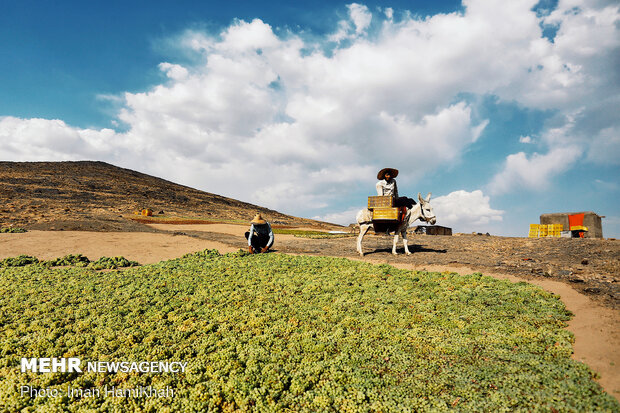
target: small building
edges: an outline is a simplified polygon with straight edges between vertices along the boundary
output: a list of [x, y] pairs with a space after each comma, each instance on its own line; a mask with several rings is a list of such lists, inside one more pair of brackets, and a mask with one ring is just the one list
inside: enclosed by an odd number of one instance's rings
[[583, 221], [581, 225], [588, 228], [584, 235], [585, 238], [603, 238], [602, 225], [601, 219], [605, 216], [601, 216], [591, 211], [586, 212], [554, 213], [544, 214], [540, 215], [540, 225], [561, 224], [564, 230], [566, 231], [570, 230], [569, 215], [574, 216], [583, 214]]
[[414, 234], [439, 235], [452, 235], [452, 229], [448, 227], [441, 226], [435, 225], [421, 225], [414, 228]]

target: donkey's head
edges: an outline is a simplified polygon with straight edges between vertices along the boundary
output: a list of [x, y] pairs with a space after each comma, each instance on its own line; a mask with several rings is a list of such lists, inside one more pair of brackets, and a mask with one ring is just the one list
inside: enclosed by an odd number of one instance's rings
[[433, 211], [433, 209], [430, 203], [431, 193], [428, 193], [427, 198], [422, 198], [420, 193], [418, 193], [418, 198], [420, 206], [421, 215], [420, 219], [425, 221], [432, 225], [436, 224], [436, 217]]

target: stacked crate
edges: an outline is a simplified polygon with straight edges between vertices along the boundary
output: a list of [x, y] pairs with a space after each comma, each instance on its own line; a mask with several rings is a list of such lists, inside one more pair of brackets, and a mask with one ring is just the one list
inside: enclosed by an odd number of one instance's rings
[[530, 224], [528, 236], [529, 238], [546, 237], [560, 237], [563, 230], [563, 224], [550, 224], [546, 225], [542, 224], [541, 225], [537, 224]]
[[373, 220], [378, 220], [387, 221], [398, 220], [399, 209], [397, 207], [393, 207], [393, 196], [368, 196], [368, 209], [373, 211]]
[[393, 197], [391, 196], [369, 196], [368, 199], [368, 209], [372, 210], [376, 208], [391, 208], [393, 205]]
[[539, 225], [539, 237], [547, 237], [548, 233], [548, 226], [546, 225]]
[[373, 220], [398, 220], [399, 216], [399, 209], [395, 207], [391, 208], [377, 208], [373, 209]]
[[547, 224], [548, 230], [547, 229], [548, 234], [547, 237], [560, 237], [563, 230], [563, 225], [561, 224], [549, 224], [548, 226]]

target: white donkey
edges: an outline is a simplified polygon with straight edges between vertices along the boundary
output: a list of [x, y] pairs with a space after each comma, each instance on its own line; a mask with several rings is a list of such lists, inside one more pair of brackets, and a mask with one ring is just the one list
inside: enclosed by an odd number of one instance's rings
[[[431, 194], [430, 192], [424, 200], [418, 192], [418, 197], [419, 203], [411, 209], [407, 209], [404, 219], [396, 229], [394, 236], [392, 253], [397, 256], [396, 247], [398, 240], [399, 234], [402, 236], [405, 253], [409, 256], [411, 253], [408, 248], [407, 241], [407, 229], [418, 219], [428, 222], [432, 225], [437, 221], [430, 202]], [[357, 250], [362, 257], [364, 254], [362, 248], [362, 241], [364, 236], [372, 225], [372, 210], [364, 209], [358, 212], [356, 216], [357, 223], [360, 225], [360, 231], [357, 242]]]

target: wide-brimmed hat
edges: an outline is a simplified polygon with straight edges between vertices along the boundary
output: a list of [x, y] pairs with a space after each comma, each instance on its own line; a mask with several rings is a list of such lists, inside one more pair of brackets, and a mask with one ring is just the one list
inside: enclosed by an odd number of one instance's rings
[[255, 215], [255, 216], [251, 222], [253, 224], [265, 224], [266, 222], [262, 217], [260, 213], [259, 213]]
[[399, 171], [397, 169], [391, 168], [385, 168], [381, 170], [380, 170], [377, 176], [377, 179], [381, 180], [384, 179], [385, 175], [385, 174], [389, 172], [392, 178], [394, 178], [398, 175]]

